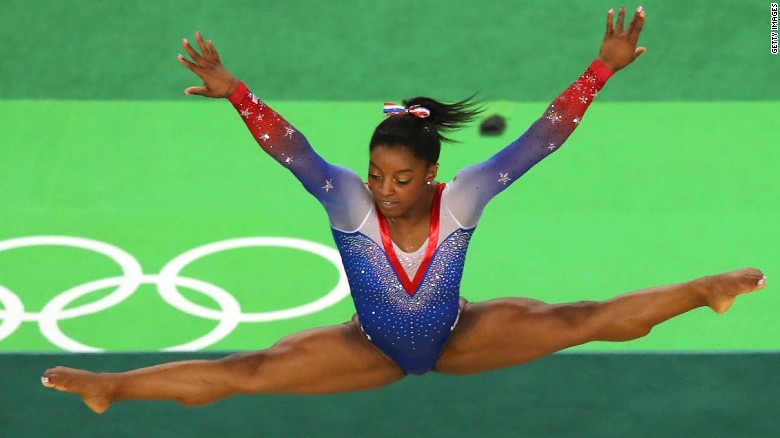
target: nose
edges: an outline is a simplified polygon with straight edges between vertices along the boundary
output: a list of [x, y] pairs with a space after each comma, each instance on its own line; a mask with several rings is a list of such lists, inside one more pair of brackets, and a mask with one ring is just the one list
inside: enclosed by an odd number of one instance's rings
[[380, 187], [380, 194], [384, 196], [385, 197], [392, 195], [394, 192], [393, 182], [390, 178], [386, 178], [382, 180]]

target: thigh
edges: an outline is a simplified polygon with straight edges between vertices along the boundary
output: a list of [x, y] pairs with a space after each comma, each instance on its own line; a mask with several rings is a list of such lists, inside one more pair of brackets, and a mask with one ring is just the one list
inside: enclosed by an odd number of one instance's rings
[[249, 392], [300, 394], [317, 394], [361, 390], [384, 386], [403, 378], [404, 374], [396, 364], [384, 355], [366, 339], [355, 320], [341, 325], [312, 329], [292, 335], [281, 340], [268, 349], [259, 352], [236, 355], [226, 359], [241, 367], [247, 365], [246, 371], [252, 375]]
[[589, 311], [586, 304], [577, 304], [551, 305], [540, 301], [523, 298], [506, 298], [466, 304], [462, 311], [460, 320], [453, 332], [451, 339], [437, 363], [436, 371], [455, 374], [471, 374], [524, 363], [566, 348], [583, 343], [587, 340], [587, 334], [581, 330], [582, 323]]

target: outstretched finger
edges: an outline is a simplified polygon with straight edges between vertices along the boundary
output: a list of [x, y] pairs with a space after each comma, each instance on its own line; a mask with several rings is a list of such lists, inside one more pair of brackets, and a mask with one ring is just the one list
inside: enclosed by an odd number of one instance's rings
[[209, 59], [211, 58], [210, 50], [209, 49], [204, 41], [202, 34], [199, 30], [197, 33], [196, 31], [196, 40], [199, 46], [204, 58]]
[[185, 89], [184, 94], [185, 95], [200, 95], [202, 96], [206, 94], [207, 90], [205, 86], [193, 86]]
[[186, 38], [181, 41], [185, 50], [190, 56], [191, 57], [193, 62], [197, 64], [199, 64], [201, 59], [203, 59], [201, 55], [194, 49]]
[[635, 44], [637, 42], [645, 21], [645, 14], [641, 5], [637, 10], [635, 15], [630, 25], [628, 32], [630, 40]]
[[609, 9], [607, 17], [606, 29], [606, 33], [605, 36], [608, 37], [612, 35], [614, 31], [613, 22], [614, 24], [614, 9]]
[[215, 47], [212, 40], [207, 40], [207, 45], [214, 59], [217, 63], [221, 63], [221, 60], [218, 52]]
[[621, 33], [624, 29], [624, 24], [626, 12], [626, 8], [624, 6], [620, 8], [618, 15], [617, 25], [616, 30]]
[[181, 54], [178, 54], [178, 59], [181, 64], [188, 69], [193, 72], [197, 74], [195, 69], [199, 68], [199, 66], [189, 60]]

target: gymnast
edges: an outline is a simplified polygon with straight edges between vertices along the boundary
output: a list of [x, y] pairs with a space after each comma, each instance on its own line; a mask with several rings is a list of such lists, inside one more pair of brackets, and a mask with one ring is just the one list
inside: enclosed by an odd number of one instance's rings
[[567, 348], [592, 341], [626, 341], [646, 336], [655, 325], [703, 305], [721, 314], [727, 310], [738, 295], [763, 288], [767, 282], [761, 271], [750, 268], [704, 277], [688, 282], [634, 291], [609, 300], [550, 304], [526, 298], [511, 297], [471, 303], [460, 296], [460, 285], [467, 247], [486, 204], [544, 158], [559, 149], [581, 121], [587, 108], [614, 72], [624, 69], [647, 50], [636, 45], [646, 18], [641, 6], [625, 28], [626, 8], [608, 12], [606, 32], [598, 57], [570, 87], [557, 97], [525, 133], [488, 160], [463, 168], [449, 184], [436, 181], [441, 141], [449, 140], [443, 135], [474, 119], [480, 111], [470, 98], [450, 105], [423, 96], [405, 101], [403, 105], [385, 104], [385, 117], [370, 138], [367, 185], [354, 171], [325, 162], [312, 148], [304, 136], [224, 68], [213, 42], [195, 34], [199, 52], [185, 39], [182, 43], [190, 59], [179, 54], [179, 62], [202, 79], [204, 85], [186, 88], [185, 94], [229, 99], [262, 149], [281, 165], [286, 167], [323, 206], [344, 264], [357, 314], [343, 325], [312, 329], [284, 338], [266, 350], [234, 354], [218, 360], [178, 361], [120, 373], [99, 373], [56, 366], [42, 376], [44, 386], [78, 394], [93, 412], [103, 413], [114, 402], [133, 399], [173, 400], [189, 406], [208, 404], [235, 394], [322, 394], [378, 388], [396, 382], [408, 374], [435, 372], [466, 375], [525, 363]]

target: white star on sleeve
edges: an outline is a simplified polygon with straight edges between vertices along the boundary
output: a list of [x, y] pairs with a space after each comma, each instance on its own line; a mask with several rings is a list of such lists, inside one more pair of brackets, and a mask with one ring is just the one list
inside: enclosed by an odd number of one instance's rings
[[240, 112], [240, 113], [242, 117], [247, 118], [253, 113], [247, 109], [245, 109]]
[[556, 124], [557, 122], [561, 121], [563, 117], [556, 111], [552, 108], [547, 112], [546, 117], [552, 124]]
[[328, 194], [329, 190], [334, 189], [334, 186], [332, 184], [332, 179], [325, 181], [325, 186], [322, 187]]
[[507, 173], [499, 172], [500, 177], [498, 178], [500, 179], [496, 180], [506, 186], [507, 182], [511, 180], [512, 179], [508, 177], [508, 171]]

